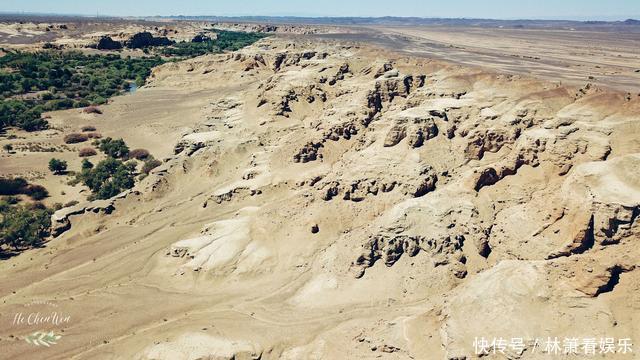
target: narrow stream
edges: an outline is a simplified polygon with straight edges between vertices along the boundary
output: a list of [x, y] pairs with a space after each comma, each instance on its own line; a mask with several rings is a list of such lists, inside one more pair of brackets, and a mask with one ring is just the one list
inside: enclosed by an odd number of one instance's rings
[[130, 82], [132, 83], [129, 83], [128, 93], [132, 94], [136, 92], [138, 89], [138, 87], [136, 83], [134, 82]]

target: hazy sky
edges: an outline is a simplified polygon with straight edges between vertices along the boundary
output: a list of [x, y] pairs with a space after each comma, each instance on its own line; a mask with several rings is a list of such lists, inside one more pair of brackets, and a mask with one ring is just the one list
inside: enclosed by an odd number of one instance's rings
[[445, 17], [506, 18], [552, 18], [575, 19], [623, 19], [640, 16], [640, 0], [310, 0], [207, 0], [118, 0], [100, 1], [78, 0], [0, 0], [0, 12], [21, 12], [64, 13], [93, 15], [97, 12], [104, 15], [125, 15], [140, 16], [163, 15], [266, 15], [309, 16], [400, 16]]

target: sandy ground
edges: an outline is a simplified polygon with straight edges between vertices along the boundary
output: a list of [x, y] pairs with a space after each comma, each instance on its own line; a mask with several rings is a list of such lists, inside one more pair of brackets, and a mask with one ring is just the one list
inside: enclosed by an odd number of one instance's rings
[[[636, 174], [640, 168], [640, 97], [604, 87], [564, 85], [529, 76], [509, 74], [466, 65], [369, 47], [311, 38], [303, 41], [277, 36], [233, 54], [211, 55], [156, 68], [149, 84], [133, 94], [115, 98], [98, 116], [74, 110], [51, 113], [52, 130], [0, 141], [26, 147], [0, 158], [2, 173], [25, 176], [54, 190], [48, 202], [76, 199], [82, 203], [55, 215], [71, 227], [42, 247], [0, 262], [0, 359], [477, 359], [474, 338], [523, 338], [525, 350], [487, 355], [485, 359], [544, 359], [550, 356], [536, 352], [535, 341], [555, 337], [639, 339], [640, 294], [638, 286], [640, 187]], [[110, 215], [99, 210], [105, 203], [84, 204], [85, 191], [42, 169], [53, 153], [29, 150], [28, 142], [56, 148], [55, 156], [70, 160], [70, 169], [78, 169], [77, 145], [63, 147], [62, 136], [90, 124], [105, 136], [123, 137], [132, 148], [146, 148], [164, 163], [128, 193], [113, 201]], [[36, 331], [52, 331], [62, 337], [49, 347], [29, 345], [24, 338]], [[62, 319], [28, 323], [29, 314], [54, 312]], [[634, 359], [633, 354], [616, 354], [616, 359]]]
[[368, 32], [328, 36], [345, 40], [360, 41], [381, 46], [410, 55], [439, 59], [465, 65], [479, 66], [503, 73], [533, 75], [547, 80], [574, 85], [588, 82], [604, 85], [635, 94], [640, 93], [640, 55], [637, 50], [640, 43], [640, 34], [635, 27], [617, 29], [616, 31], [587, 29], [519, 29], [472, 27], [439, 27], [435, 26], [415, 27], [378, 27], [370, 27]]

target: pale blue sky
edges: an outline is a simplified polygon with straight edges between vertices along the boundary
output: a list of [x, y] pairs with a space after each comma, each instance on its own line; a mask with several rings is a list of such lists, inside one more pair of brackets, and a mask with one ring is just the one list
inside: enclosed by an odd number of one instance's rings
[[95, 15], [97, 11], [102, 15], [135, 16], [172, 15], [208, 15], [231, 16], [243, 15], [328, 16], [407, 16], [430, 17], [462, 17], [511, 19], [516, 18], [591, 19], [623, 19], [640, 16], [640, 0], [310, 0], [232, 0], [228, 1], [216, 0], [118, 0], [100, 1], [78, 0], [0, 0], [0, 12], [28, 12]]

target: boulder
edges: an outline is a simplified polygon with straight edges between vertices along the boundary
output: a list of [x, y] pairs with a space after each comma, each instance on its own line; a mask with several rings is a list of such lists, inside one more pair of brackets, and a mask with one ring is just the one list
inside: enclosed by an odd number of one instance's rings
[[396, 145], [406, 137], [406, 126], [402, 124], [396, 124], [390, 129], [385, 138], [384, 143], [384, 147], [391, 147]]
[[323, 147], [323, 144], [319, 142], [308, 142], [295, 154], [293, 158], [295, 163], [304, 163], [314, 161], [319, 157], [318, 150]]
[[350, 73], [350, 68], [348, 63], [345, 63], [341, 65], [336, 74], [330, 81], [329, 79], [329, 85], [334, 85], [339, 81], [344, 80], [346, 74]]
[[502, 128], [490, 128], [485, 130], [477, 130], [469, 134], [469, 139], [465, 151], [466, 158], [470, 160], [479, 160], [483, 158], [485, 152], [490, 152], [494, 153], [500, 150], [505, 144], [513, 144], [520, 134], [518, 130], [510, 130]]
[[383, 77], [386, 78], [397, 78], [399, 75], [399, 71], [395, 69], [391, 69], [383, 74]]
[[376, 79], [382, 76], [386, 73], [392, 70], [393, 70], [393, 66], [391, 63], [387, 62], [388, 63], [383, 64], [383, 66], [375, 73], [374, 78], [376, 78]]
[[413, 148], [417, 148], [423, 145], [425, 141], [426, 141], [435, 137], [438, 135], [438, 128], [435, 122], [432, 118], [416, 118], [413, 122], [413, 126], [411, 134], [409, 137], [409, 145]]
[[132, 190], [126, 190], [126, 191], [112, 198], [104, 200], [97, 200], [61, 209], [52, 214], [51, 219], [51, 234], [53, 237], [57, 237], [71, 228], [70, 216], [81, 215], [88, 212], [107, 214], [112, 213], [115, 209], [114, 204], [116, 200], [124, 198], [132, 192]]
[[126, 47], [134, 49], [157, 46], [167, 46], [172, 44], [174, 42], [165, 37], [154, 37], [151, 33], [147, 32], [142, 32], [134, 35], [125, 43]]
[[123, 45], [120, 42], [112, 40], [109, 36], [103, 36], [98, 42], [96, 46], [97, 50], [115, 50], [122, 49]]

